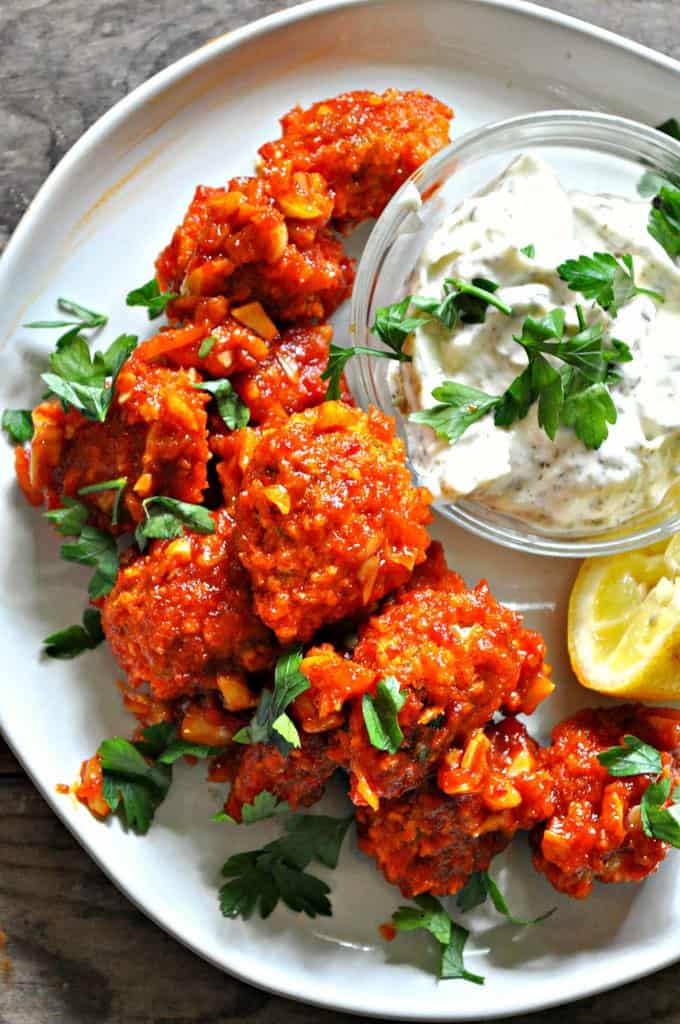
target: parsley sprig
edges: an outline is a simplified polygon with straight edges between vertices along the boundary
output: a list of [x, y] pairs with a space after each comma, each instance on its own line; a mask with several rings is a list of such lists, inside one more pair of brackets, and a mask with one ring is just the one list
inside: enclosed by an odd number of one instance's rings
[[70, 320], [48, 320], [27, 322], [23, 326], [30, 329], [51, 329], [67, 327], [76, 327], [78, 332], [83, 329], [94, 329], [106, 325], [108, 321], [108, 316], [92, 310], [74, 301], [60, 297], [57, 301], [57, 308], [61, 311], [74, 318]]
[[219, 412], [225, 424], [229, 430], [237, 430], [247, 425], [250, 418], [250, 411], [248, 407], [240, 398], [229, 379], [225, 378], [217, 380], [203, 381], [193, 385], [195, 389], [208, 391], [215, 398]]
[[378, 682], [375, 697], [365, 693], [362, 699], [362, 710], [364, 721], [370, 742], [376, 748], [393, 754], [397, 752], [403, 740], [403, 733], [398, 722], [398, 714], [407, 699], [401, 692], [398, 680], [392, 676], [388, 676]]
[[680, 189], [670, 187], [670, 185], [663, 185], [653, 200], [648, 220], [648, 232], [665, 250], [671, 259], [676, 260], [680, 255]]
[[[643, 830], [647, 836], [658, 839], [680, 849], [680, 795], [676, 790], [671, 794], [671, 778], [662, 776], [662, 759], [659, 751], [632, 735], [625, 735], [621, 746], [612, 747], [598, 755], [598, 760], [614, 778], [641, 775], [639, 774], [656, 776], [642, 795], [640, 806], [640, 813]], [[672, 807], [666, 806], [670, 798]]]
[[523, 919], [513, 915], [498, 885], [488, 871], [477, 871], [472, 874], [464, 886], [457, 894], [456, 903], [460, 910], [465, 913], [484, 903], [488, 897], [497, 912], [506, 917], [510, 923], [520, 927], [532, 926], [543, 922], [555, 912], [556, 906], [534, 918], [528, 919]]
[[224, 864], [222, 874], [228, 879], [219, 891], [220, 908], [224, 916], [230, 918], [241, 917], [247, 920], [257, 910], [262, 918], [268, 918], [280, 901], [295, 912], [304, 913], [310, 917], [331, 916], [332, 910], [328, 895], [331, 889], [325, 882], [305, 870], [314, 859], [332, 870], [336, 867], [344, 837], [354, 817], [336, 818], [319, 815], [297, 815], [290, 815], [285, 824], [286, 834], [259, 849], [233, 855]]
[[34, 432], [31, 410], [15, 409], [7, 409], [3, 411], [1, 423], [2, 428], [7, 434], [9, 438], [14, 444], [19, 445], [24, 444], [32, 439]]
[[386, 358], [404, 362], [411, 361], [411, 356], [404, 351], [404, 345], [409, 337], [416, 329], [436, 319], [449, 329], [453, 329], [459, 320], [464, 323], [479, 323], [484, 321], [489, 306], [494, 306], [508, 316], [513, 310], [494, 293], [499, 289], [496, 283], [483, 278], [474, 278], [470, 283], [452, 278], [444, 280], [441, 298], [408, 295], [399, 302], [378, 309], [371, 331], [387, 346], [382, 350], [359, 345], [344, 348], [331, 343], [328, 363], [321, 377], [329, 381], [326, 394], [326, 400], [338, 400], [341, 393], [341, 377], [347, 363], [354, 355], [362, 354], [378, 358]]
[[62, 507], [44, 513], [46, 519], [52, 522], [58, 532], [64, 536], [79, 536], [88, 518], [88, 509], [80, 502], [67, 496], [62, 496]]
[[400, 906], [392, 917], [392, 924], [397, 931], [410, 931], [424, 928], [440, 943], [441, 951], [439, 969], [439, 978], [443, 980], [452, 979], [460, 979], [480, 985], [484, 984], [484, 978], [467, 970], [464, 964], [464, 949], [469, 936], [469, 931], [459, 924], [453, 921], [440, 902], [432, 895], [424, 894], [414, 898], [415, 906]]
[[102, 643], [104, 639], [99, 610], [92, 608], [87, 608], [83, 614], [82, 625], [78, 624], [72, 625], [50, 635], [43, 640], [46, 656], [57, 659], [72, 659], [87, 650], [94, 649]]
[[103, 773], [103, 795], [112, 812], [120, 810], [127, 825], [142, 834], [148, 831], [156, 811], [167, 795], [172, 779], [172, 765], [180, 756], [188, 755], [204, 758], [222, 752], [220, 748], [189, 742], [177, 737], [175, 726], [171, 723], [160, 723], [142, 730], [140, 739], [132, 741], [120, 737], [104, 740], [99, 747]]
[[261, 743], [273, 744], [285, 757], [292, 747], [300, 748], [301, 743], [299, 733], [293, 721], [286, 712], [286, 708], [303, 692], [310, 688], [310, 682], [300, 670], [300, 665], [303, 659], [303, 652], [300, 646], [288, 648], [279, 657], [275, 668], [274, 691], [263, 690], [255, 713], [249, 724], [237, 732], [233, 738], [235, 742], [247, 744]]
[[200, 534], [211, 534], [215, 532], [215, 524], [210, 512], [205, 506], [188, 503], [173, 498], [157, 495], [145, 499], [142, 504], [146, 519], [136, 527], [135, 536], [139, 548], [143, 551], [149, 539], [173, 539], [183, 535], [185, 528]]
[[88, 595], [93, 600], [106, 596], [114, 586], [119, 566], [117, 544], [112, 535], [89, 525], [84, 524], [75, 540], [62, 544], [60, 551], [61, 556], [64, 560], [93, 567], [95, 571], [88, 585]]
[[621, 746], [610, 748], [597, 756], [599, 761], [608, 770], [609, 774], [615, 777], [624, 777], [639, 774], [648, 774], [659, 775], [662, 770], [662, 762], [659, 750], [631, 735], [624, 735]]
[[638, 287], [635, 283], [633, 257], [629, 254], [623, 254], [618, 258], [609, 253], [595, 252], [590, 256], [582, 255], [575, 259], [568, 260], [557, 266], [557, 273], [567, 284], [571, 290], [579, 292], [589, 299], [594, 299], [597, 304], [615, 318], [620, 308], [638, 295], [647, 295], [659, 302], [665, 302], [664, 295], [657, 291]]
[[50, 357], [51, 372], [42, 374], [42, 378], [52, 393], [60, 398], [65, 408], [74, 408], [91, 420], [103, 422], [106, 418], [113, 397], [115, 381], [121, 368], [137, 345], [137, 336], [122, 334], [104, 351], [96, 351], [92, 357], [86, 339], [78, 333], [68, 332], [57, 341], [56, 350]]
[[130, 291], [126, 297], [126, 304], [130, 307], [139, 306], [147, 309], [149, 321], [155, 319], [164, 312], [168, 303], [178, 297], [178, 293], [170, 292], [161, 292], [157, 280], [154, 278], [143, 285]]
[[[411, 414], [409, 420], [430, 426], [436, 434], [453, 443], [476, 421], [493, 411], [495, 426], [506, 427], [525, 417], [533, 404], [537, 403], [538, 423], [552, 440], [560, 424], [571, 427], [586, 447], [598, 449], [608, 435], [608, 424], [616, 423], [617, 413], [607, 385], [617, 379], [616, 364], [632, 360], [630, 350], [624, 342], [614, 339], [607, 346], [600, 323], [587, 324], [581, 307], [577, 307], [578, 331], [574, 334], [566, 333], [564, 309], [556, 309], [539, 319], [527, 317], [523, 323], [521, 335], [512, 337], [526, 352], [528, 365], [502, 395], [491, 395], [454, 381], [447, 381], [432, 392], [438, 403], [434, 407]], [[547, 359], [548, 355], [565, 364], [558, 369]]]
[[120, 508], [120, 504], [124, 490], [128, 481], [126, 476], [114, 479], [94, 483], [83, 487], [78, 490], [78, 494], [82, 496], [111, 490], [115, 492], [114, 498], [111, 511], [111, 522], [115, 527], [118, 523]]
[[[280, 814], [290, 812], [288, 801], [281, 801], [271, 792], [264, 790], [255, 795], [252, 803], [243, 804], [241, 808], [241, 824], [248, 825], [254, 824]], [[215, 822], [225, 822], [233, 824], [239, 824], [233, 817], [224, 811], [214, 814], [211, 820]]]

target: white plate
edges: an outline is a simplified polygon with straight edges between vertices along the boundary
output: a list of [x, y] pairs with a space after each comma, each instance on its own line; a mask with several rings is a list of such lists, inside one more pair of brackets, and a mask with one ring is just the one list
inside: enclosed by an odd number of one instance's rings
[[[295, 8], [218, 39], [155, 77], [105, 115], [75, 146], [46, 183], [13, 237], [0, 266], [0, 300], [5, 332], [1, 345], [0, 407], [32, 404], [40, 394], [39, 374], [54, 338], [20, 329], [23, 320], [52, 317], [57, 295], [72, 297], [112, 316], [104, 340], [123, 330], [149, 330], [142, 312], [125, 309], [124, 294], [150, 277], [153, 258], [182, 214], [196, 183], [219, 184], [232, 174], [248, 172], [258, 144], [277, 134], [276, 118], [297, 101], [304, 103], [353, 87], [423, 87], [457, 108], [456, 133], [502, 117], [554, 106], [593, 107], [654, 122], [677, 112], [680, 64], [643, 48], [560, 15], [521, 3], [460, 0], [396, 0], [386, 3], [326, 2]], [[474, 1019], [537, 1009], [622, 983], [662, 966], [680, 955], [679, 859], [672, 857], [644, 887], [601, 887], [585, 905], [559, 897], [531, 870], [525, 844], [520, 838], [502, 863], [515, 912], [539, 912], [557, 902], [559, 910], [543, 927], [519, 931], [482, 912], [472, 919], [469, 967], [486, 975], [486, 987], [433, 980], [435, 949], [419, 934], [384, 945], [376, 930], [401, 900], [348, 840], [332, 882], [334, 917], [312, 921], [279, 908], [269, 921], [225, 921], [215, 903], [221, 863], [230, 852], [258, 845], [275, 831], [267, 825], [242, 830], [209, 822], [223, 795], [202, 782], [203, 768], [178, 768], [172, 791], [147, 838], [126, 834], [116, 821], [103, 827], [53, 787], [74, 778], [80, 761], [107, 735], [129, 732], [131, 723], [120, 707], [113, 662], [102, 648], [71, 663], [41, 661], [42, 637], [81, 616], [87, 573], [58, 560], [58, 540], [41, 516], [27, 507], [13, 483], [11, 450], [3, 443], [0, 454], [5, 539], [1, 556], [3, 664], [0, 727], [52, 807], [119, 887], [154, 920], [207, 960], [266, 989], [363, 1014], [424, 1019]], [[451, 563], [473, 581], [488, 575], [498, 597], [526, 609], [528, 623], [544, 631], [559, 688], [532, 726], [542, 739], [558, 718], [589, 700], [569, 676], [564, 641], [565, 605], [574, 565], [524, 556], [485, 544], [440, 522], [435, 532], [445, 540]]]

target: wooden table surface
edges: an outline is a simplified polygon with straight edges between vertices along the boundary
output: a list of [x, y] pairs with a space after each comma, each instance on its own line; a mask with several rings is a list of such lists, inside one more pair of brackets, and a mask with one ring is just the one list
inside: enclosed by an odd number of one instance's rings
[[[222, 1024], [246, 1021], [256, 1024], [349, 1024], [354, 1018], [276, 998], [228, 977], [185, 950], [139, 913], [107, 880], [51, 812], [0, 739], [0, 939], [5, 931], [8, 947], [0, 953], [0, 1023], [5, 1024]], [[290, 4], [266, 0], [202, 0], [190, 5], [180, 0], [6, 0], [0, 6], [0, 138], [3, 152], [0, 167], [0, 251], [47, 173], [85, 129], [123, 95], [162, 68], [214, 36]], [[568, 1017], [572, 1024], [680, 1023], [677, 966], [613, 992], [530, 1017], [534, 1024], [557, 1024]], [[680, 58], [679, 0], [557, 0], [543, 5], [586, 19]]]

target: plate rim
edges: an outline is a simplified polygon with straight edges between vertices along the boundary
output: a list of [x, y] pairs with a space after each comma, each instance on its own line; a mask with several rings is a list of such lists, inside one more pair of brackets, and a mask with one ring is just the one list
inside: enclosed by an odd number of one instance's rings
[[[211, 39], [142, 82], [101, 115], [75, 142], [51, 171], [31, 201], [11, 235], [0, 258], [0, 289], [4, 281], [11, 278], [32, 229], [32, 221], [49, 202], [52, 192], [97, 140], [103, 140], [111, 131], [173, 84], [210, 61], [221, 59], [245, 44], [287, 26], [330, 13], [373, 4], [377, 0], [309, 0], [303, 3], [273, 13]], [[323, 1008], [375, 1019], [441, 1021], [497, 1020], [553, 1008], [629, 984], [677, 962], [680, 952], [666, 956], [652, 966], [644, 965], [619, 981], [593, 980], [576, 996], [542, 998], [536, 1004], [520, 1005], [505, 1010], [458, 1012], [453, 1016], [425, 1008], [416, 1015], [400, 1013], [396, 1010], [379, 1011], [332, 998], [322, 999], [299, 994], [282, 984], [271, 984], [235, 966], [229, 966], [160, 919], [151, 904], [144, 904], [98, 853], [85, 834], [65, 812], [55, 793], [39, 779], [12, 739], [7, 727], [0, 724], [0, 734], [48, 806], [106, 877], [131, 904], [171, 938], [222, 972], [268, 993]], [[640, 58], [661, 68], [680, 74], [680, 61], [634, 40], [571, 15], [540, 6], [528, 0], [471, 0], [478, 5], [503, 10], [565, 28]], [[378, 0], [385, 7], [400, 0]], [[5, 339], [15, 331], [10, 323]]]

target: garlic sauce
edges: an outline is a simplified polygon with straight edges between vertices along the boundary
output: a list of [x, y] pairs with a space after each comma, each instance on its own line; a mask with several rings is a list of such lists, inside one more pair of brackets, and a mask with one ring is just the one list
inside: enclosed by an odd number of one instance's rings
[[[514, 309], [511, 318], [489, 306], [484, 324], [460, 324], [451, 332], [436, 319], [418, 328], [404, 347], [414, 361], [390, 366], [390, 384], [395, 404], [404, 414], [435, 406], [431, 391], [449, 378], [498, 396], [526, 366], [526, 354], [511, 336], [520, 335], [525, 317], [540, 318], [558, 306], [565, 309], [567, 326], [577, 326], [576, 304], [581, 304], [589, 323], [601, 322], [605, 342], [617, 337], [628, 344], [634, 360], [617, 366], [622, 379], [608, 386], [619, 416], [599, 450], [587, 449], [570, 428], [560, 427], [553, 442], [538, 425], [536, 405], [508, 429], [496, 428], [491, 414], [475, 422], [453, 445], [435, 435], [429, 427], [407, 424], [410, 457], [421, 481], [440, 500], [455, 500], [463, 496], [552, 533], [582, 532], [614, 526], [657, 506], [677, 476], [680, 463], [680, 270], [647, 231], [649, 201], [565, 192], [551, 166], [529, 155], [522, 155], [482, 191], [461, 203], [436, 231], [423, 252], [411, 284], [414, 295], [440, 296], [445, 278], [487, 278], [499, 284], [497, 295]], [[636, 285], [664, 293], [664, 304], [642, 294], [620, 308], [616, 318], [568, 287], [555, 270], [565, 260], [598, 252], [633, 255]], [[519, 251], [533, 243], [534, 259]]]

